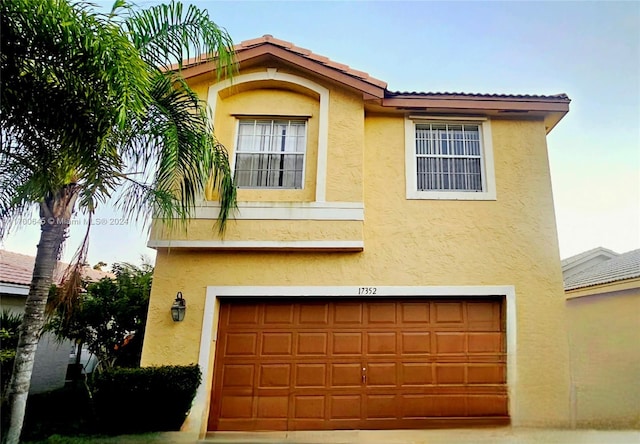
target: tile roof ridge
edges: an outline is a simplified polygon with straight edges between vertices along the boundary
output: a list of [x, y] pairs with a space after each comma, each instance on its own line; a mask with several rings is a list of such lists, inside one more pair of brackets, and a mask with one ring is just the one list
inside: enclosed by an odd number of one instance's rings
[[266, 34], [260, 37], [242, 41], [234, 46], [234, 51], [242, 51], [264, 44], [271, 44], [277, 46], [324, 65], [342, 72], [356, 78], [384, 89], [387, 89], [387, 83], [379, 79], [373, 77], [366, 72], [354, 69], [345, 64], [337, 62], [325, 56], [315, 53], [309, 49], [300, 47], [291, 42], [279, 39], [270, 34]]

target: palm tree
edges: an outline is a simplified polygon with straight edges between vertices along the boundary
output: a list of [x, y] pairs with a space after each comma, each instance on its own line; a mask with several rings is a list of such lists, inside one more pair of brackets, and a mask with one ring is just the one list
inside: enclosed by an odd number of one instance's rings
[[[79, 211], [91, 216], [99, 205], [111, 202], [127, 217], [135, 219], [152, 213], [159, 219], [185, 221], [211, 179], [221, 198], [221, 209], [218, 225], [221, 231], [235, 203], [235, 192], [226, 151], [214, 138], [205, 103], [190, 89], [180, 74], [181, 61], [200, 54], [217, 54], [218, 76], [231, 74], [232, 43], [228, 34], [211, 21], [205, 11], [175, 3], [136, 10], [118, 1], [112, 14], [100, 14], [84, 4], [69, 4], [67, 0], [0, 0], [1, 135], [0, 160], [0, 239], [37, 205], [41, 219], [41, 234], [9, 389], [10, 425], [3, 438], [9, 443], [17, 443], [21, 432], [36, 346], [45, 318], [45, 308], [55, 266], [61, 252], [72, 216]], [[87, 245], [86, 238], [77, 256], [77, 265], [83, 262]], [[74, 279], [69, 279], [67, 288], [72, 296]]]

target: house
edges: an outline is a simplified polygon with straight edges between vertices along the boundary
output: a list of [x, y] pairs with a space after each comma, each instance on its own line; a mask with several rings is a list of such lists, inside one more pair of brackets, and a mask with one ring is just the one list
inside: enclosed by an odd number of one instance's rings
[[[572, 382], [572, 419], [576, 425], [585, 427], [640, 428], [640, 249], [620, 254], [599, 247], [562, 261], [563, 265], [570, 351]], [[572, 273], [580, 261], [591, 264], [576, 273]]]
[[[29, 394], [41, 393], [63, 387], [73, 343], [67, 340], [59, 341], [50, 333], [44, 333], [40, 338], [36, 352]], [[4, 250], [0, 250], [0, 307], [15, 313], [23, 313], [25, 301], [28, 294], [35, 261], [35, 257]], [[96, 281], [111, 274], [85, 267], [83, 273], [86, 278]], [[69, 264], [59, 262], [54, 273], [54, 282], [60, 283]]]
[[[200, 363], [204, 379], [183, 429], [203, 436], [207, 431], [248, 430], [395, 429], [509, 423], [516, 426], [565, 426], [570, 424], [569, 360], [562, 281], [545, 137], [568, 112], [570, 99], [564, 94], [544, 96], [389, 91], [386, 82], [269, 35], [236, 46], [239, 72], [232, 80], [217, 80], [212, 63], [194, 63], [182, 70], [188, 81], [211, 108], [217, 139], [228, 148], [238, 190], [239, 208], [222, 238], [214, 227], [219, 208], [213, 192], [205, 195], [187, 229], [174, 231], [156, 221], [148, 245], [158, 251], [141, 365]], [[179, 291], [186, 301], [186, 317], [175, 323], [169, 311]]]

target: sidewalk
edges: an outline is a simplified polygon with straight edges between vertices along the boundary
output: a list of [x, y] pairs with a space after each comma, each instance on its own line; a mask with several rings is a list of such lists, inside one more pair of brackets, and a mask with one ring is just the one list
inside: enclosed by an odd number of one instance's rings
[[192, 443], [207, 444], [274, 444], [278, 443], [305, 444], [348, 444], [352, 443], [363, 444], [369, 443], [376, 444], [502, 444], [640, 444], [640, 430], [561, 430], [504, 427], [498, 428], [417, 430], [347, 431], [266, 432], [210, 432], [205, 439], [199, 441], [182, 433], [166, 433], [158, 437], [160, 442], [180, 444]]

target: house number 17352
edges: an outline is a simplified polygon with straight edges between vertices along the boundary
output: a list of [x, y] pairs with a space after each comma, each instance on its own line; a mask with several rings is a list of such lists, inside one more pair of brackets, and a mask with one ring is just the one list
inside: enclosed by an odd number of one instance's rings
[[359, 287], [358, 290], [358, 295], [376, 295], [377, 293], [377, 287]]

